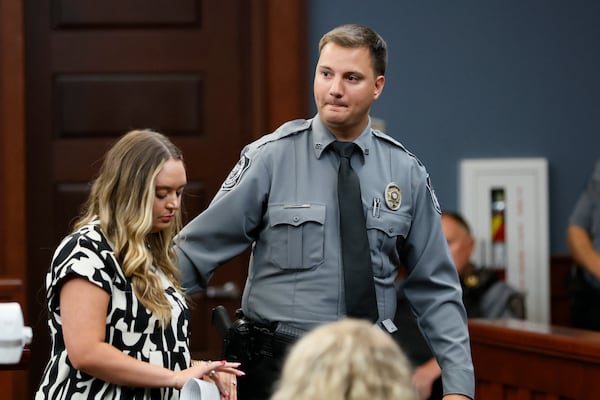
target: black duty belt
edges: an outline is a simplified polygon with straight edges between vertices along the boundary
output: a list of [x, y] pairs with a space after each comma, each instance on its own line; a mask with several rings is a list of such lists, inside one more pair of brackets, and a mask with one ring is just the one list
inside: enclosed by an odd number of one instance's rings
[[218, 306], [213, 309], [212, 321], [223, 340], [223, 348], [222, 355], [224, 359], [241, 362], [245, 364], [259, 357], [267, 357], [277, 359], [283, 359], [289, 349], [306, 331], [292, 327], [283, 323], [272, 323], [268, 325], [255, 322], [245, 317], [240, 309], [236, 311], [237, 320], [231, 321], [227, 312], [223, 306]]
[[280, 359], [284, 357], [289, 349], [305, 332], [304, 330], [298, 329], [282, 323], [278, 323], [271, 327], [257, 324], [253, 324], [252, 335], [256, 352], [262, 356], [271, 358]]
[[[236, 311], [237, 320], [231, 321], [227, 312], [223, 306], [213, 308], [212, 320], [223, 340], [223, 350], [222, 354], [224, 359], [246, 363], [257, 357], [267, 357], [277, 359], [283, 359], [289, 349], [307, 331], [279, 322], [275, 322], [267, 325], [253, 321], [247, 318], [240, 309]], [[389, 318], [377, 324], [380, 328], [391, 334], [398, 329]]]

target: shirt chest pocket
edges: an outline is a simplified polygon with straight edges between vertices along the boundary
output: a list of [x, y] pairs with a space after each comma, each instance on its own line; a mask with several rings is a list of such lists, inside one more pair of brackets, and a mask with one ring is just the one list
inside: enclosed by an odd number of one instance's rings
[[411, 220], [409, 216], [399, 213], [388, 212], [384, 210], [380, 210], [379, 216], [375, 217], [368, 211], [366, 221], [368, 238], [370, 243], [374, 274], [377, 277], [385, 278], [396, 272], [396, 268], [400, 263], [400, 255], [398, 250], [407, 238], [411, 225]]
[[306, 269], [313, 268], [322, 263], [324, 258], [324, 238], [325, 204], [301, 204], [299, 205], [269, 205], [269, 235], [268, 242], [272, 244], [269, 247], [271, 261], [281, 269]]

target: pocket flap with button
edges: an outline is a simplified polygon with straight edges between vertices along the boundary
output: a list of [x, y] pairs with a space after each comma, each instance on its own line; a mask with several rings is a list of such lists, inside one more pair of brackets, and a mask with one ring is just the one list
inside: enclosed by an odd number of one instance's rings
[[282, 269], [305, 269], [315, 267], [323, 262], [324, 252], [324, 229], [326, 210], [325, 204], [303, 203], [301, 204], [270, 204], [268, 214], [270, 230], [266, 233], [265, 242], [269, 242], [269, 249], [273, 263]]
[[325, 216], [325, 205], [319, 204], [304, 204], [296, 205], [292, 204], [290, 205], [279, 205], [275, 207], [270, 207], [270, 219], [272, 227], [282, 224], [298, 226], [310, 221], [319, 223], [320, 224], [324, 224]]

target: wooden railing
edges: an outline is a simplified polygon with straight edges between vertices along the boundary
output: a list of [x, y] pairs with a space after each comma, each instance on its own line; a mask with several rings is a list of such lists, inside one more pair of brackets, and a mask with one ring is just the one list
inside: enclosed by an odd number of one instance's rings
[[476, 380], [476, 398], [488, 400], [509, 400], [513, 399], [526, 400], [579, 400], [600, 399], [600, 332], [595, 332], [518, 320], [488, 320], [474, 319], [469, 321], [471, 344]]

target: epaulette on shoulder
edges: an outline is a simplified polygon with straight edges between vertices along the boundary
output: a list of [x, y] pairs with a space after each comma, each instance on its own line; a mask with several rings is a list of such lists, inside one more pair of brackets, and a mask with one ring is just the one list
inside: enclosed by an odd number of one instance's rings
[[419, 159], [412, 153], [401, 143], [391, 136], [380, 131], [372, 128], [372, 132], [374, 136], [398, 147], [406, 153], [412, 158], [416, 160], [421, 167], [423, 165]]
[[285, 123], [279, 127], [273, 132], [265, 135], [249, 144], [242, 150], [242, 154], [245, 154], [249, 156], [255, 151], [268, 143], [276, 141], [281, 139], [304, 131], [310, 127], [310, 120], [300, 119], [296, 119]]

